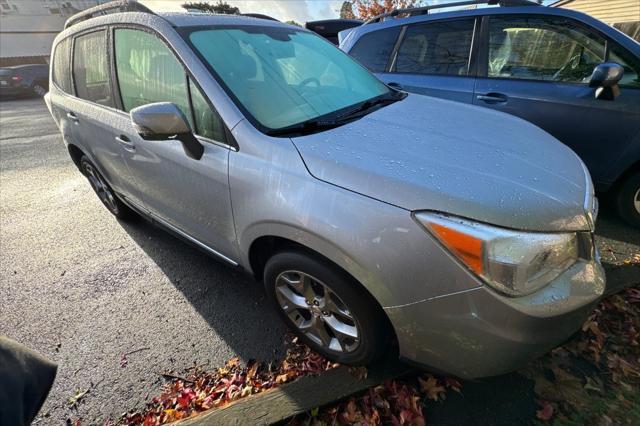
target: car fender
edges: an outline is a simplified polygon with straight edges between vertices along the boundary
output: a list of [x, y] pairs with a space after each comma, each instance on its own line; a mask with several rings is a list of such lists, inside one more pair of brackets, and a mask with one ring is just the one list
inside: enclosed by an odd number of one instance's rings
[[264, 221], [252, 225], [245, 229], [239, 239], [241, 258], [241, 264], [248, 270], [252, 270], [249, 257], [250, 250], [253, 243], [263, 237], [275, 237], [292, 241], [312, 251], [316, 252], [341, 268], [366, 288], [379, 303], [392, 297], [386, 290], [384, 285], [377, 285], [371, 282], [376, 280], [374, 275], [366, 270], [364, 266], [360, 264], [337, 245], [323, 237], [300, 227], [295, 224], [272, 221]]

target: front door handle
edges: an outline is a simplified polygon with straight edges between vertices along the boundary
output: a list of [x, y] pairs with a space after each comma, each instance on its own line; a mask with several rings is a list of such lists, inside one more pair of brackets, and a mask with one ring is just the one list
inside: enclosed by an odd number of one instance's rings
[[72, 122], [77, 123], [79, 122], [79, 120], [78, 118], [73, 112], [69, 111], [66, 115]]
[[490, 104], [502, 103], [506, 103], [508, 99], [509, 98], [505, 95], [498, 93], [487, 93], [489, 94], [482, 95], [478, 95], [477, 94], [476, 99]]
[[118, 143], [122, 145], [124, 149], [130, 152], [134, 152], [135, 150], [135, 145], [128, 137], [124, 135], [120, 135], [120, 136], [115, 137], [115, 139]]

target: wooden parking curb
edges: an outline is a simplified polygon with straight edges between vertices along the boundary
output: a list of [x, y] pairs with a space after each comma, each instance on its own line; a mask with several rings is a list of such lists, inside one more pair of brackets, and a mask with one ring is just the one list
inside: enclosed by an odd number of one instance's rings
[[626, 288], [640, 284], [640, 264], [617, 265], [603, 264], [606, 272], [607, 286], [605, 294], [605, 297], [616, 293]]
[[347, 367], [342, 366], [317, 376], [305, 376], [295, 381], [267, 391], [240, 399], [224, 407], [205, 412], [191, 418], [180, 421], [174, 424], [182, 426], [229, 425], [264, 425], [271, 424], [285, 420], [291, 417], [337, 401], [381, 383], [386, 380], [396, 378], [412, 372], [410, 367], [395, 362], [376, 369], [370, 369], [366, 378], [358, 379], [351, 373]]

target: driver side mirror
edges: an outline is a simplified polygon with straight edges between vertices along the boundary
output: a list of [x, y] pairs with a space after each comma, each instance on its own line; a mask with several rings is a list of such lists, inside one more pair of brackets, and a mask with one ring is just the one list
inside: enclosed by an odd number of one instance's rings
[[611, 62], [605, 62], [596, 66], [590, 78], [589, 85], [591, 87], [595, 87], [596, 91], [595, 95], [596, 99], [613, 100], [620, 94], [620, 90], [618, 84], [624, 73], [624, 68], [619, 64]]
[[130, 110], [130, 115], [133, 126], [141, 137], [146, 140], [165, 140], [174, 139], [179, 140], [182, 144], [186, 154], [191, 158], [198, 160], [202, 158], [204, 151], [204, 147], [197, 139], [191, 130], [186, 118], [182, 112], [174, 103], [163, 102], [144, 105]]

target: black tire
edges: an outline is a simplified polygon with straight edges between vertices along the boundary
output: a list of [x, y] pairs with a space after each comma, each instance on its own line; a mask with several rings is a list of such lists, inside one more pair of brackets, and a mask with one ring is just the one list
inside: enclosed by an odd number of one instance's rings
[[47, 93], [47, 89], [46, 86], [39, 83], [34, 83], [32, 87], [31, 88], [33, 95], [37, 97], [42, 97]]
[[118, 219], [126, 221], [137, 218], [137, 214], [119, 199], [116, 194], [95, 166], [86, 156], [82, 156], [80, 162], [80, 170], [88, 180], [92, 188], [105, 207]]
[[640, 228], [640, 173], [639, 171], [625, 180], [621, 185], [616, 194], [616, 202], [618, 213], [626, 222], [635, 227]]
[[[321, 260], [305, 253], [296, 251], [284, 251], [276, 254], [268, 260], [264, 272], [264, 283], [268, 297], [287, 325], [301, 340], [315, 351], [330, 360], [341, 364], [362, 365], [372, 364], [380, 358], [386, 350], [389, 335], [387, 322], [381, 309], [369, 294], [346, 273], [327, 261]], [[321, 288], [328, 288], [332, 294], [336, 295], [340, 305], [353, 317], [353, 322], [358, 332], [358, 343], [347, 351], [331, 327], [324, 322], [328, 317], [339, 318], [328, 310], [324, 313], [315, 315], [316, 319], [322, 320], [324, 328], [331, 337], [332, 344], [341, 346], [342, 350], [332, 350], [329, 346], [320, 344], [306, 333], [299, 329], [293, 319], [289, 317], [280, 303], [276, 294], [278, 290], [277, 279], [287, 271], [306, 273]], [[304, 316], [304, 308], [301, 310], [295, 309], [294, 316]], [[310, 319], [312, 313], [308, 311]], [[343, 322], [349, 322], [343, 318]]]

